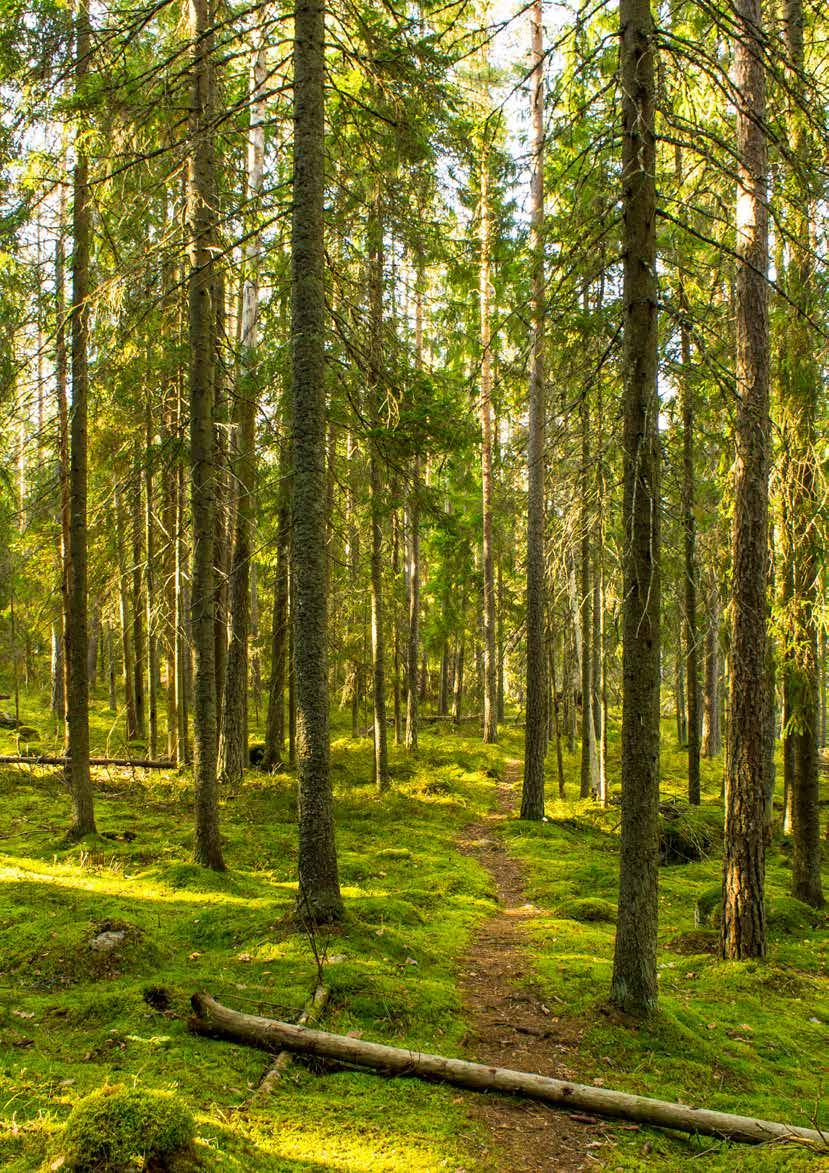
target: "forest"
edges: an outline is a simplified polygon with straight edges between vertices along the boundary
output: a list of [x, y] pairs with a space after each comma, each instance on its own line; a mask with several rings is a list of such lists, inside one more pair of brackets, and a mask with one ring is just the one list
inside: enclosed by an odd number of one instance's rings
[[338, 1171], [829, 1170], [829, 1117], [823, 1102], [829, 1049], [829, 621], [826, 553], [829, 377], [829, 11], [815, 0], [213, 0], [0, 0], [0, 1168], [27, 1171]]

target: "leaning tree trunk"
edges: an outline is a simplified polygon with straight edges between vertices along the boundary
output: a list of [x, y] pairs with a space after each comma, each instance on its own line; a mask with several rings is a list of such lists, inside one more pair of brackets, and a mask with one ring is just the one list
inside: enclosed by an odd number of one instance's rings
[[191, 619], [195, 663], [193, 709], [195, 805], [195, 862], [220, 871], [224, 866], [220, 837], [217, 790], [217, 694], [214, 617], [216, 608], [214, 567], [216, 514], [215, 443], [213, 414], [216, 313], [216, 274], [214, 261], [216, 237], [216, 170], [214, 130], [213, 60], [214, 38], [210, 0], [188, 0], [189, 30], [192, 43], [192, 81], [188, 175], [188, 231], [190, 252], [189, 291], [189, 372], [192, 542]]
[[[245, 244], [246, 277], [243, 289], [240, 384], [236, 401], [237, 429], [237, 455], [235, 465], [237, 496], [235, 528], [230, 581], [230, 644], [227, 658], [219, 753], [219, 770], [223, 783], [232, 786], [240, 785], [248, 759], [248, 674], [251, 607], [250, 575], [255, 517], [255, 455], [257, 396], [255, 392], [261, 234], [256, 230]], [[259, 216], [258, 204], [263, 185], [266, 58], [264, 34], [259, 33], [253, 59], [249, 116], [247, 196], [252, 215]]]
[[735, 74], [737, 177], [736, 381], [738, 401], [735, 431], [735, 461], [728, 768], [726, 777], [723, 882], [722, 953], [727, 958], [763, 957], [766, 947], [764, 895], [765, 855], [766, 634], [768, 557], [769, 377], [767, 146], [765, 129], [765, 46], [761, 0], [735, 0]]
[[657, 338], [655, 88], [656, 44], [650, 0], [620, 0], [623, 141], [622, 190], [624, 224], [624, 394], [624, 569], [622, 746], [622, 813], [619, 906], [611, 995], [614, 1002], [627, 1011], [643, 1014], [655, 1009], [657, 998], [657, 904], [660, 717], [660, 500], [657, 369]]
[[544, 158], [543, 13], [542, 0], [534, 0], [530, 13], [531, 31], [531, 113], [532, 123], [531, 232], [530, 249], [532, 261], [531, 358], [529, 397], [528, 470], [526, 645], [527, 657], [527, 678], [525, 752], [520, 818], [538, 820], [544, 818], [544, 763], [546, 748], [545, 561], [544, 521], [545, 427], [544, 325], [545, 321], [545, 286], [543, 242], [544, 212], [543, 162]]
[[[70, 759], [68, 775], [73, 802], [72, 836], [79, 837], [96, 832], [89, 764], [89, 697], [87, 647], [88, 555], [87, 516], [88, 468], [87, 458], [89, 305], [90, 281], [91, 201], [87, 159], [83, 135], [76, 138], [76, 153], [73, 182], [73, 230], [71, 340], [72, 398], [70, 417], [70, 456], [69, 479], [70, 533], [68, 636], [69, 678], [67, 696], [68, 748]], [[83, 89], [88, 71], [91, 43], [88, 0], [80, 0], [76, 20], [75, 75], [78, 91]]]
[[816, 462], [817, 417], [822, 379], [808, 319], [813, 307], [815, 278], [810, 237], [811, 217], [817, 194], [809, 177], [813, 149], [804, 112], [803, 74], [804, 57], [802, 0], [786, 0], [784, 28], [791, 100], [788, 118], [790, 141], [798, 164], [791, 183], [790, 261], [787, 270], [788, 292], [797, 309], [786, 331], [782, 384], [790, 476], [785, 490], [792, 538], [789, 548], [792, 594], [788, 631], [791, 650], [789, 680], [793, 745], [792, 812], [793, 855], [792, 860], [792, 895], [815, 907], [822, 906], [818, 747], [820, 682], [818, 648], [820, 621], [820, 543], [818, 521], [819, 501]]
[[329, 761], [329, 722], [327, 676], [327, 636], [325, 470], [326, 407], [325, 402], [324, 182], [324, 9], [322, 0], [298, 0], [295, 10], [294, 62], [294, 149], [292, 248], [293, 519], [291, 605], [293, 624], [296, 713], [296, 750], [299, 797], [299, 866], [300, 910], [318, 921], [338, 919], [342, 914], [334, 833], [333, 802]]
[[479, 300], [481, 348], [480, 393], [482, 497], [483, 645], [483, 739], [485, 743], [495, 743], [498, 737], [495, 588], [493, 544], [493, 468], [492, 369], [490, 309], [490, 229], [488, 144], [484, 141], [481, 158]]

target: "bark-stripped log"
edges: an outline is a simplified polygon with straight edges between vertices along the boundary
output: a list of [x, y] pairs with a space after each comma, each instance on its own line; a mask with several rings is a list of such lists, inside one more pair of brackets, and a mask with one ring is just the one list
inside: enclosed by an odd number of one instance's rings
[[716, 1136], [747, 1143], [794, 1141], [827, 1148], [829, 1138], [816, 1130], [684, 1105], [517, 1071], [383, 1045], [348, 1036], [337, 1035], [231, 1010], [205, 993], [195, 993], [191, 999], [194, 1015], [189, 1021], [193, 1032], [275, 1051], [287, 1050], [321, 1057], [391, 1075], [407, 1075], [429, 1080], [438, 1080], [471, 1089], [526, 1096], [550, 1104], [687, 1132]]
[[[89, 766], [129, 767], [147, 769], [176, 769], [176, 763], [169, 760], [137, 759], [125, 758], [100, 758], [90, 757]], [[0, 765], [66, 766], [72, 761], [68, 756], [48, 756], [44, 755], [34, 756], [0, 755]]]

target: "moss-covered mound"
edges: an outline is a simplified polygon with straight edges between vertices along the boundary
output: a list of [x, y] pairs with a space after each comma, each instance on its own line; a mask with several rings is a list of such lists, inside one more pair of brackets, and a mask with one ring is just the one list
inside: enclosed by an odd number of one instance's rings
[[[827, 922], [826, 914], [790, 896], [771, 896], [766, 902], [766, 913], [767, 927], [772, 935], [790, 937], [803, 935]], [[720, 927], [722, 911], [722, 890], [719, 884], [704, 890], [697, 899], [695, 911], [695, 921], [698, 926], [710, 926], [716, 928]]]
[[193, 1142], [194, 1126], [190, 1113], [172, 1095], [119, 1085], [101, 1088], [79, 1101], [70, 1114], [64, 1129], [60, 1154], [65, 1159], [62, 1168], [79, 1173], [111, 1173], [133, 1167], [139, 1162], [157, 1169], [169, 1168], [171, 1162], [189, 1152]]
[[616, 923], [617, 909], [611, 902], [598, 898], [578, 898], [564, 902], [557, 908], [556, 913], [558, 917], [584, 923]]

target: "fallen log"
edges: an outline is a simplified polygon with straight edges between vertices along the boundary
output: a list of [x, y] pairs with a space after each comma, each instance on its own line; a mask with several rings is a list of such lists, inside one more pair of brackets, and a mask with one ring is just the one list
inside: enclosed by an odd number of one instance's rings
[[[176, 765], [173, 761], [163, 760], [97, 757], [89, 758], [89, 766], [97, 766], [126, 767], [148, 769], [175, 769]], [[71, 760], [66, 756], [30, 755], [0, 755], [0, 764], [7, 765], [32, 765], [65, 766]]]
[[190, 1001], [194, 1012], [188, 1024], [193, 1032], [275, 1051], [286, 1050], [302, 1054], [310, 1054], [386, 1074], [440, 1081], [475, 1090], [525, 1096], [556, 1106], [590, 1112], [600, 1116], [630, 1120], [650, 1125], [749, 1143], [794, 1142], [827, 1148], [829, 1138], [817, 1130], [710, 1110], [527, 1073], [373, 1043], [235, 1011], [222, 1005], [206, 993], [195, 993]]
[[[293, 1056], [291, 1050], [283, 1049], [277, 1054], [273, 1063], [267, 1072], [256, 1090], [257, 1096], [265, 1096], [271, 1093], [278, 1082], [290, 1066]], [[322, 984], [318, 984], [312, 997], [306, 1005], [297, 1022], [298, 1027], [309, 1027], [317, 1024], [328, 1002], [330, 994], [329, 989]]]

